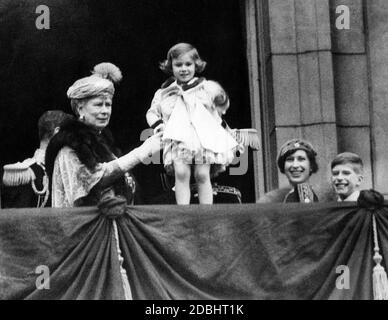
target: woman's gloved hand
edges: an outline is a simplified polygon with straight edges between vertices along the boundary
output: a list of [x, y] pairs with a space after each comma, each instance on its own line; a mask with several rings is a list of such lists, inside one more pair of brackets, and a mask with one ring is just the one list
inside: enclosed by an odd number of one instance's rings
[[161, 150], [162, 146], [162, 132], [158, 132], [160, 133], [155, 134], [147, 139], [138, 147], [131, 151], [125, 155], [115, 160], [118, 165], [123, 172], [125, 172], [131, 169], [135, 166], [141, 162], [143, 162], [148, 159]]
[[162, 148], [162, 138], [163, 132], [158, 132], [150, 137], [144, 141], [142, 145], [132, 151], [137, 153], [137, 155], [140, 161], [143, 161], [148, 158], [160, 151]]

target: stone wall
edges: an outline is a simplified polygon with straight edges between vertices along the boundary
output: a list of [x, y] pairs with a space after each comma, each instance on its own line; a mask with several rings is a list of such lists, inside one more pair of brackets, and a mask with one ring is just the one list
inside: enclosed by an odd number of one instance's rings
[[[275, 129], [271, 131], [271, 138], [275, 143], [277, 151], [286, 140], [295, 137], [302, 137], [312, 142], [318, 151], [320, 170], [312, 179], [313, 184], [327, 183], [328, 179], [330, 161], [337, 152], [350, 151], [357, 153], [363, 158], [365, 165], [365, 180], [362, 188], [374, 188], [388, 195], [388, 109], [386, 105], [388, 100], [388, 2], [383, 0], [268, 0], [270, 51], [272, 71], [273, 107], [273, 125]], [[350, 11], [350, 29], [336, 29], [336, 18], [340, 15], [335, 11], [338, 5], [346, 5]], [[287, 183], [284, 176], [279, 174], [279, 186]]]

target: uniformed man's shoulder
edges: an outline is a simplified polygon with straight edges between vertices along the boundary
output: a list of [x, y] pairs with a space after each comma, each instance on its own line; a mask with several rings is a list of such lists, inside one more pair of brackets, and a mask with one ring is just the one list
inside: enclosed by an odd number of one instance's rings
[[23, 161], [5, 165], [3, 167], [3, 176], [2, 181], [4, 186], [18, 186], [28, 184], [36, 178], [34, 171], [31, 167], [38, 162], [33, 158], [28, 158]]

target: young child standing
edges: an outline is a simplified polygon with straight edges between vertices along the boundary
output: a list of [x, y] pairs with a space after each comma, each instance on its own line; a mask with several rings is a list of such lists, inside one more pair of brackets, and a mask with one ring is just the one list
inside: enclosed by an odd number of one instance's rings
[[225, 170], [226, 166], [233, 160], [235, 151], [239, 144], [221, 125], [222, 121], [221, 117], [229, 107], [229, 100], [227, 94], [217, 82], [195, 77], [205, 69], [206, 62], [201, 59], [196, 48], [186, 43], [178, 43], [167, 52], [167, 59], [160, 64], [160, 69], [172, 76], [156, 92], [146, 116], [148, 124], [153, 128], [155, 132], [163, 131], [163, 139], [164, 144], [163, 157], [164, 165], [167, 172], [175, 175], [175, 195], [177, 204], [190, 204], [190, 180], [192, 167], [198, 190], [199, 204], [213, 204], [213, 192], [210, 177], [210, 171], [213, 175]]

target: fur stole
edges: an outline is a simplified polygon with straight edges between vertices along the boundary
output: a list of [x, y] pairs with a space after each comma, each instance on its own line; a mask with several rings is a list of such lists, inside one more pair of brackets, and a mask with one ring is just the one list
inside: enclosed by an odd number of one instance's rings
[[47, 173], [51, 178], [54, 166], [54, 163], [58, 153], [63, 147], [67, 146], [74, 150], [79, 159], [88, 169], [93, 170], [99, 162], [108, 162], [114, 159], [113, 155], [119, 156], [119, 151], [113, 147], [114, 142], [112, 135], [108, 129], [103, 129], [101, 133], [79, 121], [71, 119], [62, 124], [60, 130], [50, 141], [46, 151], [46, 156], [45, 160]]

